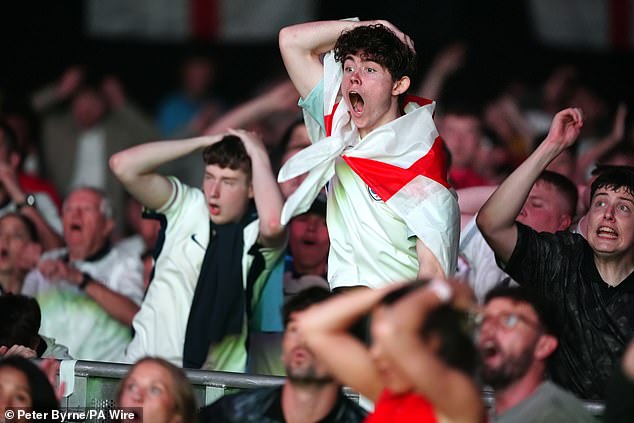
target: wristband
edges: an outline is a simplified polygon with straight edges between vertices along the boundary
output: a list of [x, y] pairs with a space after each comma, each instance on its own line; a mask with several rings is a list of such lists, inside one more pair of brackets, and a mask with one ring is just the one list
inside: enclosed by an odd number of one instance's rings
[[78, 286], [81, 291], [85, 290], [87, 286], [91, 281], [92, 283], [92, 278], [88, 273], [84, 272], [82, 274], [82, 278], [81, 282]]
[[452, 289], [448, 283], [441, 279], [434, 279], [428, 284], [428, 289], [434, 293], [441, 301], [441, 302], [446, 303], [450, 301], [453, 294]]

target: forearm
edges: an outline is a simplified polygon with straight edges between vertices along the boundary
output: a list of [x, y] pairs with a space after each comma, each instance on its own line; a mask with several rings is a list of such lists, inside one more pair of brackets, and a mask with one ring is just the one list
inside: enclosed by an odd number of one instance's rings
[[20, 213], [26, 216], [35, 225], [43, 251], [46, 251], [62, 247], [64, 244], [63, 238], [49, 225], [38, 210], [34, 207], [23, 207], [20, 211]]
[[85, 288], [85, 293], [94, 300], [110, 315], [115, 319], [127, 326], [131, 326], [133, 318], [139, 310], [139, 306], [128, 298], [116, 292], [111, 290], [99, 281], [92, 279]]
[[333, 20], [331, 21], [321, 21], [304, 23], [283, 28], [279, 35], [279, 47], [286, 68], [291, 79], [302, 97], [306, 97], [311, 90], [321, 79], [322, 69], [319, 56], [332, 49], [342, 32], [353, 28], [360, 23], [346, 20]]
[[515, 224], [516, 218], [523, 206], [534, 183], [540, 174], [559, 152], [543, 142], [533, 154], [526, 159], [498, 188], [489, 198], [479, 211], [476, 222], [481, 232], [496, 254], [505, 262], [509, 259], [517, 241], [517, 230]]
[[191, 153], [205, 146], [207, 137], [197, 137], [185, 139], [153, 142], [137, 145], [128, 149], [119, 152], [113, 155], [110, 160], [110, 166], [117, 177], [125, 184], [125, 180], [129, 180], [144, 174], [150, 173], [162, 165]]
[[259, 219], [259, 241], [265, 246], [271, 247], [281, 245], [285, 239], [285, 228], [281, 223], [280, 219], [282, 207], [284, 202], [278, 185], [274, 177], [269, 158], [265, 150], [259, 149], [255, 152], [250, 152], [250, 155], [252, 163], [253, 175], [252, 181], [254, 193], [254, 197]]
[[275, 110], [272, 106], [266, 103], [266, 99], [261, 97], [256, 97], [234, 108], [212, 123], [205, 131], [206, 135], [225, 131], [229, 128], [242, 128], [247, 126], [262, 119]]
[[302, 313], [301, 324], [304, 333], [308, 334], [329, 333], [341, 333], [346, 332], [349, 327], [361, 317], [369, 312], [382, 299], [386, 292], [386, 288], [380, 289], [372, 289], [363, 287], [359, 287], [341, 294], [335, 295], [327, 301], [321, 303], [311, 307], [306, 311]]

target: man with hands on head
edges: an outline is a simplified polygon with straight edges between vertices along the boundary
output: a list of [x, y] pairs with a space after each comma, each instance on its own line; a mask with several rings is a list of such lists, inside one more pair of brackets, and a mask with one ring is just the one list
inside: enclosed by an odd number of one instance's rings
[[603, 173], [592, 185], [591, 204], [588, 216], [587, 242], [581, 235], [563, 232], [554, 234], [538, 233], [515, 220], [536, 178], [561, 151], [573, 144], [583, 124], [581, 109], [569, 108], [555, 114], [549, 133], [540, 145], [500, 186], [481, 209], [477, 219], [477, 224], [496, 255], [498, 261], [513, 279], [533, 290], [544, 300], [557, 303], [555, 320], [566, 329], [561, 335], [559, 345], [549, 366], [553, 380], [582, 398], [602, 399], [605, 394], [605, 383], [634, 331], [634, 176], [634, 169], [620, 169]]
[[[349, 291], [297, 313], [295, 317], [298, 331], [307, 345], [333, 376], [375, 403], [374, 413], [365, 421], [370, 422], [482, 422], [485, 416], [480, 391], [473, 378], [477, 361], [477, 352], [469, 334], [465, 328], [466, 309], [470, 308], [474, 300], [473, 294], [468, 285], [458, 282], [435, 279], [424, 283], [395, 284], [379, 289], [361, 289]], [[368, 312], [372, 313], [372, 344], [369, 348], [347, 330], [355, 321]]]
[[[133, 362], [145, 355], [160, 356], [179, 366], [241, 372], [245, 370], [246, 358], [245, 347], [247, 320], [250, 309], [257, 301], [263, 285], [274, 263], [284, 250], [286, 232], [280, 221], [282, 198], [272, 172], [268, 155], [261, 141], [255, 134], [240, 130], [230, 130], [226, 133], [180, 140], [160, 141], [139, 145], [115, 154], [110, 161], [111, 168], [125, 187], [145, 208], [155, 212], [162, 223], [161, 245], [155, 263], [154, 275], [143, 304], [133, 323], [135, 335], [126, 352], [126, 360]], [[175, 178], [161, 175], [155, 171], [160, 166], [202, 148], [205, 171], [202, 183], [202, 190], [185, 185]]]
[[415, 69], [415, 54], [412, 40], [388, 21], [361, 21], [338, 20], [303, 23], [283, 28], [279, 35], [280, 50], [288, 73], [299, 93], [308, 131], [313, 144], [291, 158], [280, 171], [280, 182], [308, 172], [308, 176], [286, 203], [282, 218], [283, 222], [307, 209], [324, 184], [328, 183], [327, 224], [331, 239], [328, 267], [328, 279], [332, 290], [358, 286], [377, 288], [395, 281], [433, 275], [451, 275], [456, 264], [459, 214], [456, 200], [446, 180], [445, 155], [432, 118], [433, 106], [428, 100], [405, 97]]

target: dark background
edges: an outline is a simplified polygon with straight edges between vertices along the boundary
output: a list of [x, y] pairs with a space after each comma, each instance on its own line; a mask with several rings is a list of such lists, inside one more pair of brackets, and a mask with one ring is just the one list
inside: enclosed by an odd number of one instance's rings
[[[48, 1], [24, 1], [4, 2], [0, 20], [3, 49], [0, 76], [0, 110], [25, 104], [29, 93], [47, 83], [55, 81], [70, 64], [85, 64], [101, 73], [112, 73], [120, 77], [130, 97], [152, 113], [159, 99], [176, 86], [180, 59], [185, 53], [193, 50], [205, 52], [218, 59], [219, 77], [215, 91], [233, 103], [251, 96], [261, 83], [284, 72], [275, 41], [241, 44], [228, 44], [210, 40], [154, 43], [131, 40], [113, 41], [88, 37], [83, 26], [84, 1], [80, 0]], [[517, 79], [538, 85], [555, 65], [565, 63], [577, 64], [582, 69], [584, 78], [600, 90], [609, 101], [632, 98], [633, 90], [629, 80], [634, 68], [633, 52], [609, 50], [595, 51], [552, 48], [541, 44], [534, 34], [525, 2], [517, 0], [443, 0], [439, 1], [409, 0], [374, 2], [344, 2], [340, 0], [318, 1], [318, 18], [339, 18], [357, 16], [362, 19], [381, 18], [390, 20], [414, 39], [420, 59], [421, 75], [440, 48], [458, 39], [463, 40], [469, 46], [468, 65], [447, 85], [447, 94], [485, 99], [493, 95], [507, 82]]]

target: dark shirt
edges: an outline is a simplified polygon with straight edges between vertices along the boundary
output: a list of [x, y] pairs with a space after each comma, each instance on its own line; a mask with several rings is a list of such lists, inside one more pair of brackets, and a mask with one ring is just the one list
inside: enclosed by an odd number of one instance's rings
[[542, 299], [553, 304], [559, 335], [559, 346], [549, 362], [549, 371], [554, 381], [582, 398], [591, 399], [604, 399], [606, 382], [617, 364], [627, 344], [634, 334], [634, 272], [614, 288], [603, 281], [595, 265], [593, 251], [585, 239], [578, 234], [559, 232], [555, 234], [537, 232], [517, 222], [518, 240], [510, 259], [504, 270], [520, 284], [534, 288]]
[[[226, 395], [215, 402], [201, 409], [199, 413], [199, 423], [206, 423], [272, 423], [285, 422], [281, 402], [282, 386], [252, 389], [246, 390], [236, 394]], [[337, 401], [328, 415], [317, 423], [352, 423], [361, 422], [366, 416], [366, 411], [346, 397], [341, 391]]]
[[630, 379], [624, 372], [623, 368], [619, 364], [608, 384], [605, 406], [605, 410], [602, 421], [605, 423], [630, 423], [634, 421], [634, 380]]

